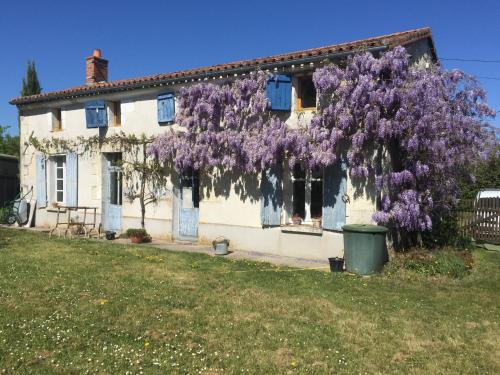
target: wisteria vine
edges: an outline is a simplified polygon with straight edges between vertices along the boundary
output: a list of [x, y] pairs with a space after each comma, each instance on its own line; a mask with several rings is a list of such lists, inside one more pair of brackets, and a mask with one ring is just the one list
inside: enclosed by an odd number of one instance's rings
[[308, 168], [326, 167], [336, 162], [341, 155], [347, 159], [350, 174], [353, 179], [373, 178], [380, 198], [379, 209], [373, 217], [376, 222], [409, 232], [419, 232], [431, 229], [433, 219], [454, 206], [459, 195], [457, 181], [468, 174], [472, 165], [480, 157], [485, 157], [497, 141], [492, 129], [485, 121], [496, 114], [486, 104], [484, 92], [476, 80], [460, 71], [447, 71], [436, 65], [426, 66], [412, 65], [405, 48], [399, 47], [375, 57], [368, 52], [350, 57], [343, 67], [331, 64], [318, 68], [312, 77], [318, 94], [318, 107], [313, 119], [305, 126], [294, 128], [287, 125], [282, 117], [270, 110], [265, 88], [267, 75], [260, 72], [224, 85], [202, 83], [180, 89], [177, 121], [181, 130], [170, 129], [150, 146], [149, 153], [181, 170], [191, 167], [198, 169], [207, 167], [228, 168], [238, 167], [246, 171], [259, 171], [285, 159], [292, 165], [299, 163]]

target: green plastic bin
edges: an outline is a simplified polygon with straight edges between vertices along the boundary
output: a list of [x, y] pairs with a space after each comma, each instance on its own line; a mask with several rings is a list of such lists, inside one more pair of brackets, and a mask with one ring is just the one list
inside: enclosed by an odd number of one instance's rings
[[344, 247], [345, 267], [347, 272], [363, 275], [369, 275], [381, 271], [384, 265], [388, 260], [388, 256], [386, 244], [386, 234], [388, 230], [386, 227], [366, 224], [352, 224], [343, 226]]

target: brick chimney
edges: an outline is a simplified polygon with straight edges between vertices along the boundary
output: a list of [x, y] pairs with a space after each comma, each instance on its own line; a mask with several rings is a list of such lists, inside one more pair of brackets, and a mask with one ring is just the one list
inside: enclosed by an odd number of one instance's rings
[[106, 82], [108, 78], [108, 60], [101, 58], [101, 53], [100, 49], [96, 49], [93, 51], [93, 55], [86, 58], [86, 85], [92, 85], [101, 82]]

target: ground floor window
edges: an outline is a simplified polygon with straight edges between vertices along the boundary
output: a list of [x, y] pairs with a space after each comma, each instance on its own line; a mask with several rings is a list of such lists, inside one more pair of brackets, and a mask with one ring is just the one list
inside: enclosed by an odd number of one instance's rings
[[49, 194], [51, 202], [60, 204], [64, 204], [66, 199], [66, 155], [57, 155], [49, 157], [49, 177], [50, 175], [49, 184]]
[[323, 199], [323, 172], [321, 169], [311, 170], [306, 170], [299, 165], [296, 165], [293, 169], [291, 176], [292, 188], [291, 195], [292, 213], [292, 218], [300, 217], [303, 223], [311, 223], [313, 219], [319, 219], [322, 217]]
[[182, 199], [182, 208], [199, 208], [199, 175], [198, 170], [194, 170], [193, 168], [189, 168], [183, 173], [181, 177]]
[[112, 153], [108, 155], [109, 169], [109, 184], [110, 204], [115, 205], [122, 205], [122, 184], [123, 180], [122, 171], [122, 164], [121, 153]]

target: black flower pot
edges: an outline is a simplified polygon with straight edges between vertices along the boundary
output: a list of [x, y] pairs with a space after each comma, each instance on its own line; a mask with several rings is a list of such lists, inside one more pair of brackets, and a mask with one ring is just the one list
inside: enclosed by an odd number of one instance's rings
[[344, 267], [344, 260], [343, 258], [335, 257], [331, 257], [333, 258], [329, 258], [329, 260], [330, 268], [331, 272], [342, 272]]
[[116, 233], [112, 231], [106, 231], [105, 236], [106, 239], [109, 240], [114, 240], [116, 237]]

